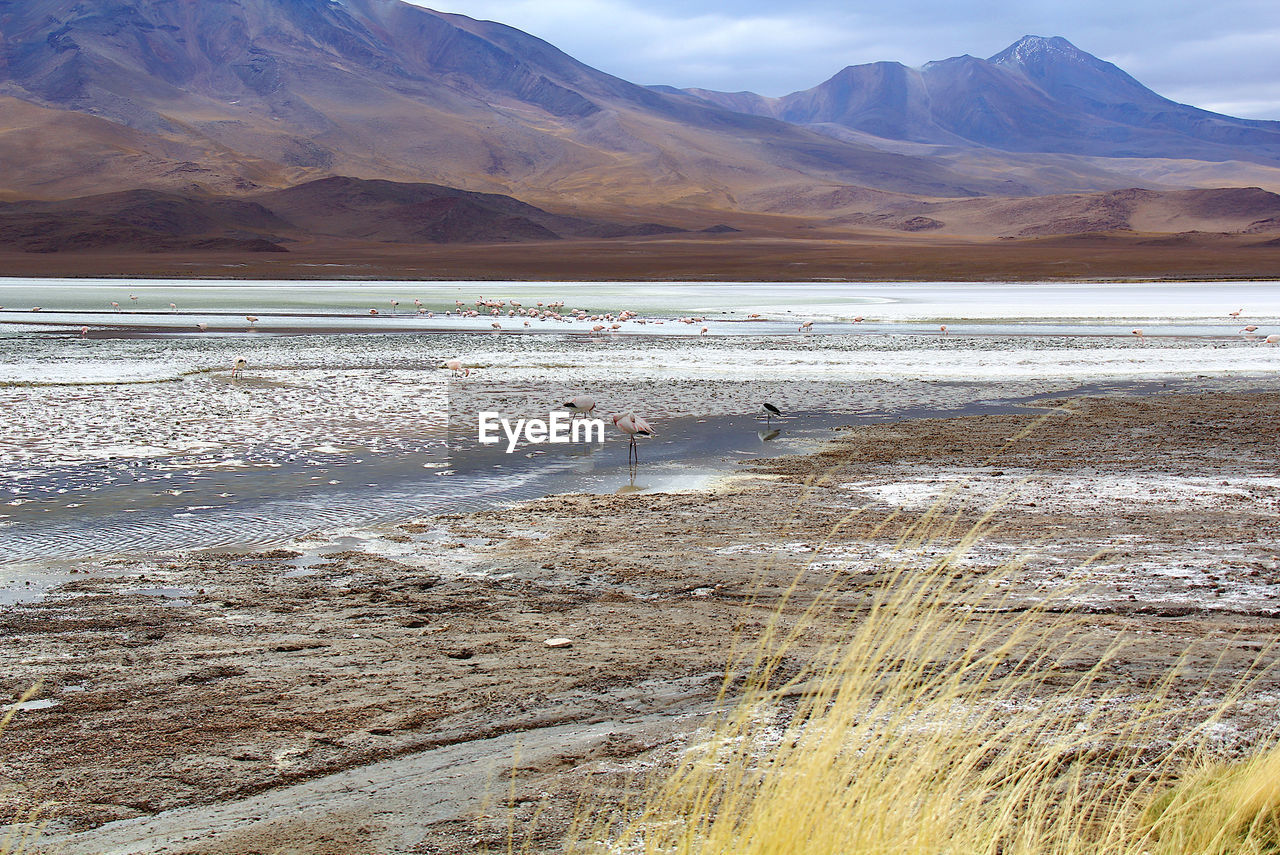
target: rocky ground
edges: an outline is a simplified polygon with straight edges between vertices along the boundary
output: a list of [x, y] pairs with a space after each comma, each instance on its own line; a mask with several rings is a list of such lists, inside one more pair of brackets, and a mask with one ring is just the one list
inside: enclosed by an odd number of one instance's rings
[[[820, 453], [756, 463], [710, 492], [552, 497], [497, 511], [411, 522], [385, 530], [371, 548], [354, 552], [317, 540], [274, 552], [169, 556], [82, 576], [43, 599], [0, 613], [4, 683], [13, 698], [37, 680], [46, 703], [22, 710], [2, 738], [7, 801], [29, 805], [52, 799], [49, 852], [459, 853], [527, 845], [531, 851], [557, 851], [580, 797], [613, 800], [638, 792], [645, 772], [669, 762], [713, 707], [730, 655], [756, 637], [791, 579], [801, 577], [800, 594], [783, 609], [788, 622], [828, 582], [853, 612], [874, 590], [888, 560], [925, 565], [998, 503], [987, 534], [956, 566], [975, 578], [1020, 559], [1001, 596], [1013, 608], [1051, 600], [1046, 625], [1060, 612], [1089, 616], [1086, 630], [1101, 649], [1124, 637], [1132, 642], [1102, 685], [1144, 685], [1164, 674], [1190, 646], [1177, 691], [1221, 693], [1269, 653], [1280, 618], [1280, 394], [1214, 394], [1066, 399], [1037, 414], [906, 421], [844, 430]], [[1243, 752], [1271, 731], [1280, 707], [1280, 679], [1263, 676], [1220, 732], [1223, 751]], [[899, 537], [911, 522], [941, 507], [949, 513], [936, 538], [901, 548]], [[790, 652], [797, 664], [815, 651], [816, 640]], [[1093, 664], [1086, 654], [1071, 663], [1082, 671]]]

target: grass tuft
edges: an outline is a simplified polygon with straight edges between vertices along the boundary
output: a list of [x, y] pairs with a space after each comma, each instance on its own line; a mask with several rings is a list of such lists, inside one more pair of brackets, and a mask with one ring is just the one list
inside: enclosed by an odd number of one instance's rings
[[[1266, 672], [1258, 665], [1226, 689], [1188, 687], [1183, 671], [1191, 651], [1171, 663], [1161, 679], [1143, 682], [1123, 673], [1124, 639], [1098, 649], [1096, 631], [1047, 593], [1015, 595], [1018, 563], [981, 576], [957, 563], [993, 521], [998, 509], [965, 531], [940, 503], [913, 523], [887, 519], [871, 532], [899, 531], [898, 560], [887, 562], [868, 596], [854, 603], [834, 577], [803, 607], [794, 601], [814, 584], [796, 579], [759, 641], [734, 659], [714, 724], [635, 810], [602, 807], [581, 816], [573, 834], [575, 851], [669, 855], [858, 855], [862, 853], [977, 853], [981, 855], [1280, 853], [1280, 751], [1272, 740], [1251, 758], [1232, 764], [1213, 759], [1212, 737], [1229, 712]], [[817, 633], [827, 640], [816, 657], [810, 652]], [[801, 618], [784, 620], [789, 605]]]

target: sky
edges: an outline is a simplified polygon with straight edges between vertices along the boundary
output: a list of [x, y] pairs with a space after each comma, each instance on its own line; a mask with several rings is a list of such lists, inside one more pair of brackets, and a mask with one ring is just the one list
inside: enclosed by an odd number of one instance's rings
[[1250, 118], [1280, 119], [1280, 3], [1275, 0], [1025, 0], [979, 0], [962, 3], [945, 0], [770, 0], [741, 0], [732, 4], [689, 0], [411, 0], [430, 8], [508, 24], [545, 40], [591, 66], [634, 82], [780, 95], [814, 86], [848, 65], [891, 59], [912, 66], [957, 55], [991, 56], [1024, 35], [1063, 36], [1082, 49], [1114, 63], [1163, 96], [1218, 112]]

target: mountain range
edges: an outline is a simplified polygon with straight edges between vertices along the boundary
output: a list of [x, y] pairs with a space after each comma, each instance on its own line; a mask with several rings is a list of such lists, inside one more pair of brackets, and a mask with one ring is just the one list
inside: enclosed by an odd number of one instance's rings
[[[1105, 209], [1111, 194], [1139, 187], [1160, 197], [1130, 208], [1190, 206], [1188, 188], [1249, 187], [1280, 191], [1280, 123], [1231, 118], [1173, 102], [1062, 38], [1025, 37], [988, 60], [963, 55], [914, 69], [889, 61], [849, 67], [812, 89], [781, 97], [639, 86], [588, 67], [542, 40], [502, 24], [437, 12], [396, 0], [0, 0], [0, 196], [8, 246], [25, 246], [32, 237], [23, 217], [73, 224], [45, 247], [109, 244], [113, 232], [158, 247], [209, 240], [282, 248], [309, 235], [398, 242], [534, 240], [689, 232], [723, 222], [756, 227], [797, 218], [829, 228], [1017, 236], [1089, 221], [1063, 211]], [[139, 206], [196, 211], [209, 228], [179, 235], [136, 233]], [[222, 216], [240, 203], [262, 207], [251, 227], [235, 228]], [[1213, 221], [1261, 231], [1270, 216], [1242, 215]], [[1096, 219], [1094, 227], [1135, 228], [1127, 215]], [[1171, 214], [1167, 221], [1196, 227], [1196, 217]]]
[[1211, 161], [1238, 160], [1270, 165], [1280, 165], [1280, 122], [1232, 118], [1174, 102], [1153, 92], [1113, 64], [1094, 57], [1060, 37], [1026, 36], [986, 61], [967, 55], [928, 63], [918, 70], [889, 61], [847, 67], [816, 87], [779, 98], [768, 98], [748, 92], [727, 93], [696, 89], [683, 91], [700, 99], [746, 113], [780, 119], [842, 138], [851, 130], [883, 139], [1014, 152], [1060, 153], [1111, 158], [1172, 158]]

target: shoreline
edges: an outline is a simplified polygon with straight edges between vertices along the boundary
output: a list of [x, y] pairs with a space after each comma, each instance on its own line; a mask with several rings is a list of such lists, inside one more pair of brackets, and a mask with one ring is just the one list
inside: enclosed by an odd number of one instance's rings
[[504, 281], [785, 282], [828, 280], [839, 282], [911, 281], [992, 282], [1038, 279], [1066, 282], [1090, 281], [1247, 280], [1272, 278], [1280, 260], [1280, 246], [1260, 245], [1257, 236], [1207, 233], [1185, 244], [1162, 245], [1151, 242], [1160, 235], [1137, 232], [1130, 234], [1099, 233], [1013, 240], [952, 238], [922, 239], [902, 235], [762, 234], [730, 241], [715, 237], [671, 239], [658, 238], [487, 244], [483, 245], [318, 243], [295, 246], [285, 253], [205, 252], [70, 252], [49, 254], [0, 251], [0, 264], [13, 275], [115, 278], [219, 278], [311, 280]]
[[[1195, 638], [1213, 648], [1190, 660], [1182, 691], [1226, 685], [1255, 659], [1279, 627], [1280, 558], [1270, 551], [1278, 536], [1277, 391], [1071, 398], [1050, 412], [907, 420], [850, 427], [812, 454], [760, 460], [699, 492], [550, 496], [510, 507], [399, 524], [363, 551], [340, 550], [306, 561], [284, 549], [127, 562], [113, 574], [78, 577], [45, 600], [1, 612], [11, 694], [42, 678], [53, 706], [21, 712], [6, 737], [11, 779], [30, 788], [22, 798], [63, 802], [47, 843], [70, 855], [111, 846], [122, 852], [368, 851], [461, 853], [504, 842], [509, 818], [520, 836], [538, 826], [532, 852], [555, 851], [578, 796], [587, 791], [609, 798], [632, 796], [644, 769], [670, 762], [713, 705], [735, 637], [748, 643], [798, 572], [804, 584], [782, 619], [793, 621], [808, 594], [837, 574], [839, 595], [855, 610], [877, 579], [895, 532], [870, 533], [878, 521], [922, 515], [940, 497], [961, 522], [976, 519], [997, 500], [1006, 502], [996, 527], [963, 561], [974, 573], [1026, 555], [1014, 596], [1033, 603], [1047, 596], [1091, 620], [1100, 640], [1121, 633], [1136, 640], [1114, 679], [1140, 686]], [[1253, 708], [1228, 722], [1226, 746], [1246, 747], [1270, 728], [1280, 684], [1272, 674]], [[858, 522], [833, 533], [833, 525], [861, 506]], [[570, 649], [544, 646], [553, 635], [571, 638]], [[518, 794], [514, 813], [503, 806], [509, 786]], [[1101, 552], [1084, 577], [1073, 570]]]

